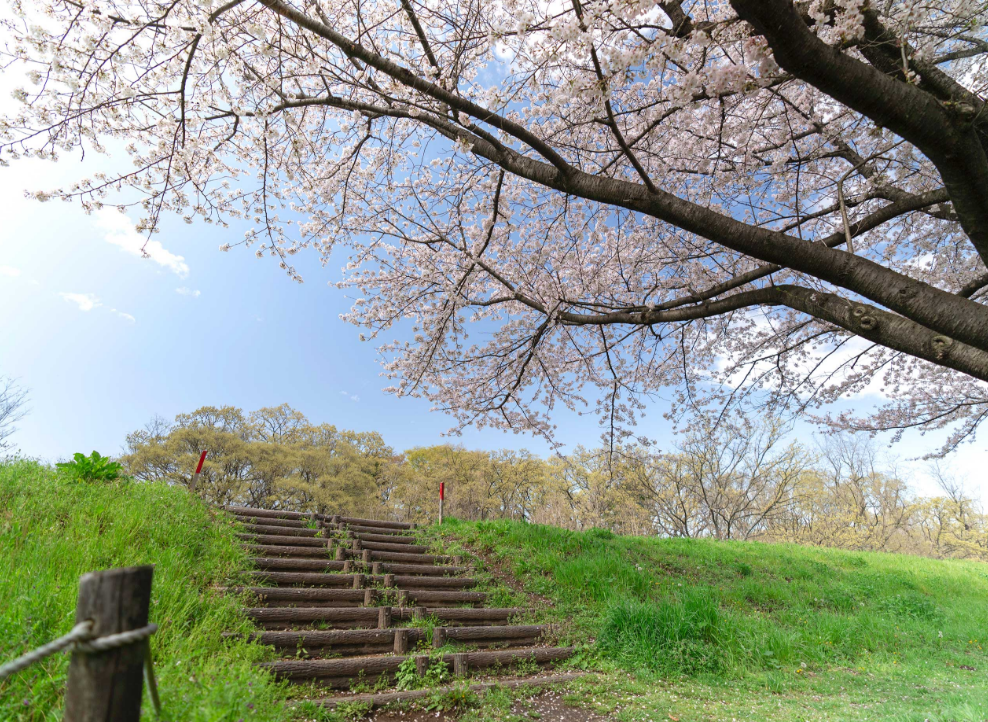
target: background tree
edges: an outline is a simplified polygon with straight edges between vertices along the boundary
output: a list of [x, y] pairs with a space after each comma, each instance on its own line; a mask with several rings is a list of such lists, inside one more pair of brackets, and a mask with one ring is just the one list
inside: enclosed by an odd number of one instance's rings
[[28, 396], [27, 391], [14, 380], [8, 377], [0, 376], [0, 453], [8, 451], [12, 446], [8, 440], [17, 429], [15, 424], [25, 416], [28, 411], [25, 407]]
[[[891, 400], [868, 419], [830, 418], [833, 425], [873, 430], [952, 429], [943, 451], [972, 438], [988, 410], [988, 271], [988, 115], [985, 111], [987, 10], [983, 3], [754, 0], [637, 2], [632, 0], [390, 2], [233, 0], [217, 5], [180, 0], [80, 4], [75, 0], [16, 1], [19, 20], [7, 24], [7, 56], [27, 71], [34, 87], [14, 92], [24, 107], [0, 122], [0, 160], [126, 148], [127, 168], [36, 194], [39, 199], [79, 199], [87, 210], [107, 204], [142, 209], [141, 229], [153, 234], [165, 211], [219, 225], [240, 221], [252, 228], [238, 244], [272, 257], [296, 280], [290, 257], [309, 248], [327, 260], [336, 245], [349, 247], [353, 260], [344, 284], [361, 291], [348, 319], [380, 340], [395, 394], [426, 396], [462, 423], [492, 424], [550, 435], [553, 409], [595, 404], [608, 434], [627, 429], [651, 394], [667, 386], [679, 389], [681, 406], [701, 407], [703, 397], [728, 405], [750, 398], [800, 411], [874, 384]], [[388, 341], [402, 321], [411, 323], [411, 341]], [[472, 320], [491, 332], [470, 339]]]

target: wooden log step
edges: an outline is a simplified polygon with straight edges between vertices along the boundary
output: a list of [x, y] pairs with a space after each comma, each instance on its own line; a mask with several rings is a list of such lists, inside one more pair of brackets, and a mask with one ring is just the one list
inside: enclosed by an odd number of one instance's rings
[[271, 525], [247, 524], [244, 530], [249, 533], [265, 535], [266, 534], [284, 536], [294, 536], [311, 537], [324, 536], [318, 529], [286, 527]]
[[380, 535], [397, 536], [405, 535], [408, 530], [402, 529], [393, 529], [382, 527], [373, 527], [341, 524], [337, 525], [330, 522], [325, 522], [326, 528], [343, 531], [347, 531], [355, 533], [368, 533]]
[[[388, 544], [415, 545], [418, 540], [414, 537], [382, 534], [362, 533], [364, 532], [354, 533], [351, 532], [352, 537], [360, 540], [363, 542], [375, 542]], [[367, 548], [374, 548], [365, 544], [363, 544]]]
[[[422, 699], [434, 695], [442, 695], [453, 690], [452, 686], [384, 693], [349, 695], [311, 700], [321, 706], [332, 709], [341, 704], [353, 703], [366, 704], [373, 708], [377, 708], [397, 703]], [[522, 687], [539, 687], [567, 683], [584, 677], [587, 673], [580, 672], [556, 675], [547, 675], [536, 677], [473, 684], [468, 687], [472, 692], [485, 692], [496, 687], [511, 689]]]
[[278, 510], [272, 510], [231, 505], [224, 508], [235, 514], [282, 519], [294, 520], [311, 519], [312, 517], [307, 513]]
[[[450, 557], [438, 555], [405, 553], [380, 551], [367, 549], [371, 552], [370, 557], [372, 561], [384, 561], [397, 562], [411, 564], [446, 564], [454, 560]], [[340, 548], [345, 558], [358, 559], [362, 559], [362, 552], [359, 551], [355, 552], [351, 550]]]
[[[271, 545], [247, 544], [246, 547], [251, 553], [276, 556], [293, 557], [313, 557], [323, 559], [328, 559], [332, 549], [327, 546], [317, 547], [305, 546]], [[339, 561], [340, 569], [342, 570], [343, 561]]]
[[370, 527], [379, 527], [397, 529], [411, 529], [415, 528], [415, 524], [411, 523], [388, 521], [340, 516], [331, 516], [327, 515], [323, 517], [328, 521], [333, 521], [337, 523], [343, 523], [347, 525], [356, 525]]
[[273, 545], [298, 546], [321, 547], [326, 548], [334, 543], [331, 539], [313, 537], [304, 537], [287, 535], [251, 534], [238, 533], [238, 537], [242, 540], [258, 544]]
[[249, 639], [281, 649], [296, 649], [355, 652], [357, 648], [384, 648], [377, 651], [397, 651], [396, 640], [403, 654], [420, 642], [428, 640], [428, 630], [420, 628], [391, 628], [387, 629], [354, 630], [272, 631], [253, 633], [246, 635]]
[[[409, 575], [393, 575], [393, 585], [399, 589], [413, 590], [424, 589], [462, 589], [476, 586], [477, 580], [473, 578], [457, 577], [436, 577]], [[376, 580], [379, 578], [370, 576], [367, 578]], [[381, 577], [381, 583], [386, 583], [385, 579]]]
[[255, 557], [250, 560], [256, 567], [266, 570], [282, 570], [343, 572], [345, 562], [328, 560], [283, 558], [273, 558]]
[[373, 551], [379, 551], [418, 554], [424, 554], [428, 551], [428, 547], [424, 545], [408, 544], [398, 544], [375, 542], [365, 542], [361, 541], [361, 547]]
[[487, 601], [488, 594], [481, 592], [443, 591], [421, 590], [400, 590], [399, 594], [405, 594], [410, 604], [423, 605], [427, 607], [442, 604], [463, 603], [482, 604]]
[[[437, 577], [425, 577], [410, 575], [386, 575], [334, 574], [319, 572], [270, 571], [269, 570], [248, 572], [251, 578], [261, 581], [266, 581], [276, 585], [303, 585], [360, 588], [387, 585], [399, 590], [413, 591], [432, 589], [463, 589], [475, 586], [477, 582], [471, 578]], [[335, 562], [342, 566], [343, 562]]]
[[[306, 624], [319, 622], [336, 624], [353, 623], [374, 627], [379, 623], [380, 607], [332, 608], [311, 607], [277, 608], [260, 607], [243, 609], [243, 614], [259, 623], [272, 624]], [[525, 613], [523, 608], [441, 608], [419, 609], [407, 608], [391, 608], [391, 621], [406, 621], [418, 617], [431, 617], [446, 625], [475, 625], [479, 623], [502, 624]]]
[[[407, 656], [395, 655], [391, 656], [373, 656], [339, 659], [305, 660], [286, 660], [263, 663], [257, 665], [276, 674], [279, 678], [298, 681], [319, 679], [329, 681], [332, 686], [337, 686], [336, 680], [341, 680], [344, 687], [348, 687], [351, 679], [359, 676], [392, 675], [405, 660]], [[472, 652], [442, 655], [442, 661], [452, 669], [456, 656], [461, 666], [465, 665], [467, 669], [482, 669], [497, 665], [506, 666], [517, 662], [530, 660], [540, 664], [563, 660], [573, 655], [574, 647], [543, 647], [506, 650]]]
[[354, 624], [372, 628], [377, 627], [379, 619], [379, 608], [373, 607], [351, 607], [345, 608], [311, 607], [276, 608], [259, 607], [242, 609], [245, 616], [259, 623], [266, 624], [286, 624], [331, 623], [335, 625]]
[[259, 524], [289, 528], [308, 528], [308, 521], [290, 520], [267, 517], [262, 517], [238, 513], [234, 513], [234, 520], [249, 524]]
[[308, 606], [316, 606], [316, 603], [345, 603], [355, 605], [364, 604], [366, 593], [373, 590], [353, 589], [292, 588], [288, 587], [230, 587], [225, 591], [238, 594], [249, 593], [268, 604], [273, 602], [304, 603]]
[[265, 571], [248, 572], [251, 578], [259, 582], [268, 582], [278, 585], [306, 585], [328, 587], [353, 588], [360, 589], [364, 587], [363, 582], [354, 584], [356, 579], [365, 578], [365, 575], [339, 574], [315, 572]]
[[450, 641], [465, 643], [478, 643], [520, 640], [535, 640], [545, 636], [548, 629], [548, 625], [504, 625], [500, 626], [471, 626], [449, 627], [434, 627], [431, 642], [434, 647], [441, 647], [446, 643]]
[[382, 562], [377, 562], [380, 573], [392, 573], [398, 575], [447, 576], [466, 573], [471, 571], [469, 567], [459, 566], [437, 566], [422, 564], [405, 564]]

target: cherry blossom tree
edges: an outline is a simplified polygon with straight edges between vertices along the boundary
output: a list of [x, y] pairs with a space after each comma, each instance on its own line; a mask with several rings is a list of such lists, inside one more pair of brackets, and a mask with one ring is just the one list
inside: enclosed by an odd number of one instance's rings
[[394, 393], [427, 397], [462, 424], [495, 425], [551, 434], [554, 408], [593, 409], [620, 441], [653, 395], [675, 388], [678, 408], [759, 400], [798, 411], [817, 409], [844, 395], [879, 388], [889, 401], [868, 418], [824, 417], [835, 426], [874, 430], [951, 429], [944, 451], [972, 438], [988, 410], [988, 272], [988, 115], [984, 101], [987, 43], [984, 3], [857, 0], [679, 2], [675, 0], [230, 0], [224, 3], [175, 0], [14, 0], [15, 20], [6, 24], [8, 61], [26, 69], [32, 85], [14, 93], [22, 105], [0, 124], [0, 160], [123, 149], [133, 163], [123, 172], [96, 174], [69, 187], [35, 193], [39, 199], [78, 199], [86, 209], [140, 204], [142, 230], [153, 234], [167, 211], [225, 227], [233, 221], [253, 227], [236, 245], [273, 258], [298, 281], [291, 257], [305, 250], [327, 259], [338, 246], [350, 257], [344, 285], [360, 294], [347, 318], [380, 344]]

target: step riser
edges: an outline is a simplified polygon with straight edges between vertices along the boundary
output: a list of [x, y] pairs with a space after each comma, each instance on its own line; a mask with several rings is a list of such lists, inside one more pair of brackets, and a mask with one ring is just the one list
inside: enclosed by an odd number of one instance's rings
[[318, 547], [302, 547], [275, 545], [245, 544], [247, 550], [254, 554], [259, 554], [275, 556], [281, 556], [289, 558], [293, 557], [314, 558], [331, 561], [331, 551], [329, 547], [320, 548]]
[[[378, 627], [379, 611], [377, 607], [339, 610], [328, 610], [323, 608], [297, 607], [289, 609], [251, 608], [243, 609], [245, 616], [263, 624], [308, 624], [321, 623], [333, 625], [356, 623], [368, 628]], [[428, 610], [429, 615], [434, 616], [445, 626], [505, 625], [512, 619], [522, 615], [525, 610], [518, 608], [461, 608], [438, 607]], [[417, 613], [414, 608], [392, 608], [391, 613], [392, 622], [407, 621], [416, 617]]]
[[397, 637], [404, 636], [406, 645], [410, 648], [421, 642], [425, 642], [435, 648], [450, 642], [466, 644], [512, 644], [516, 646], [541, 638], [546, 628], [537, 624], [520, 626], [488, 627], [461, 627], [457, 628], [437, 627], [431, 630], [420, 628], [395, 628], [349, 631], [325, 631], [236, 634], [224, 634], [225, 637], [247, 637], [262, 644], [285, 649], [306, 649], [310, 650], [327, 649], [337, 650], [345, 647], [373, 645], [395, 647]]
[[314, 529], [294, 528], [264, 525], [248, 524], [243, 527], [247, 533], [262, 535], [270, 535], [300, 537], [312, 537], [323, 536], [320, 530]]
[[250, 573], [252, 578], [259, 581], [265, 581], [278, 586], [289, 586], [302, 585], [358, 588], [373, 587], [384, 587], [389, 580], [393, 582], [391, 587], [400, 590], [413, 590], [417, 591], [466, 589], [477, 585], [475, 579], [465, 578], [422, 577], [399, 575], [338, 574], [318, 572], [299, 572], [257, 571]]
[[[398, 702], [404, 702], [421, 699], [437, 694], [441, 694], [450, 691], [451, 687], [372, 694], [365, 694], [335, 698], [315, 700], [317, 704], [332, 709], [341, 703], [352, 703], [368, 704], [374, 709]], [[469, 689], [474, 692], [484, 692], [494, 687], [514, 688], [529, 685], [540, 686], [567, 683], [586, 676], [586, 673], [571, 673], [560, 675], [554, 675], [530, 679], [508, 680], [491, 683], [482, 683], [470, 685]]]
[[238, 533], [237, 536], [242, 540], [254, 545], [293, 546], [299, 546], [320, 548], [327, 549], [331, 547], [333, 543], [331, 539], [276, 535], [261, 535]]
[[380, 552], [393, 552], [405, 554], [420, 554], [425, 555], [428, 551], [428, 547], [423, 545], [407, 544], [397, 544], [373, 542], [361, 542], [361, 548]]
[[[259, 665], [275, 673], [280, 678], [294, 681], [313, 680], [327, 681], [334, 687], [337, 679], [346, 678], [348, 688], [351, 677], [392, 676], [406, 657], [400, 656], [388, 656], [363, 659], [303, 660], [263, 663]], [[485, 669], [496, 665], [507, 666], [517, 662], [533, 662], [545, 664], [572, 656], [573, 648], [539, 648], [488, 652], [468, 652], [457, 655], [465, 661], [468, 669]], [[443, 654], [443, 660], [449, 669], [453, 670], [454, 654]]]
[[348, 517], [339, 517], [334, 515], [314, 514], [285, 511], [277, 511], [260, 509], [251, 507], [227, 506], [226, 510], [237, 515], [246, 515], [276, 519], [295, 520], [308, 520], [313, 519], [325, 521], [332, 521], [336, 519], [343, 523], [374, 527], [405, 530], [414, 528], [415, 524], [409, 523], [385, 521]]
[[233, 518], [238, 521], [248, 524], [274, 526], [281, 528], [286, 528], [301, 529], [308, 528], [308, 522], [294, 520], [290, 520], [239, 514], [234, 514]]

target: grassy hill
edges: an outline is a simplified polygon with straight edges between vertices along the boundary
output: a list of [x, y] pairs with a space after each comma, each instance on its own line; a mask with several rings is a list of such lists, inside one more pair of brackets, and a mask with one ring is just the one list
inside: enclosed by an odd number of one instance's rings
[[[177, 722], [212, 722], [220, 720], [266, 722], [289, 719], [282, 688], [252, 664], [269, 653], [267, 648], [221, 637], [222, 630], [250, 628], [238, 613], [236, 600], [209, 590], [212, 585], [234, 581], [248, 563], [230, 525], [219, 522], [215, 512], [183, 491], [163, 484], [143, 484], [121, 481], [103, 485], [68, 482], [49, 468], [29, 461], [0, 463], [0, 660], [7, 661], [72, 629], [79, 576], [89, 571], [120, 566], [155, 564], [151, 617], [161, 628], [151, 641], [165, 718]], [[59, 719], [69, 656], [60, 653], [0, 683], [0, 720], [21, 722]], [[154, 719], [146, 699], [143, 718]]]
[[581, 533], [508, 521], [469, 523], [450, 520], [437, 534], [481, 555], [492, 583], [520, 580], [515, 593], [546, 601], [543, 618], [558, 623], [569, 641], [584, 642], [583, 666], [604, 671], [604, 679], [584, 683], [572, 697], [628, 722], [670, 720], [910, 720], [934, 722], [988, 720], [988, 564], [749, 542], [618, 537], [600, 529]]
[[[536, 618], [556, 624], [563, 640], [581, 646], [573, 665], [601, 673], [574, 686], [569, 699], [625, 722], [761, 720], [929, 720], [933, 722], [988, 721], [988, 565], [779, 545], [618, 537], [599, 531], [580, 533], [514, 522], [448, 522], [422, 531], [448, 553], [474, 553], [494, 605], [537, 606]], [[6, 661], [71, 629], [79, 575], [90, 570], [134, 564], [156, 564], [151, 618], [162, 626], [152, 643], [166, 719], [175, 722], [272, 722], [291, 719], [341, 720], [343, 715], [285, 706], [289, 692], [252, 664], [271, 655], [266, 647], [221, 637], [222, 630], [250, 628], [237, 614], [238, 601], [210, 588], [239, 581], [248, 563], [229, 520], [180, 489], [125, 481], [102, 485], [70, 483], [43, 465], [22, 461], [0, 464], [0, 661]], [[68, 657], [58, 655], [0, 684], [0, 721], [59, 720]], [[512, 694], [498, 693], [460, 713], [463, 722], [520, 720]]]

